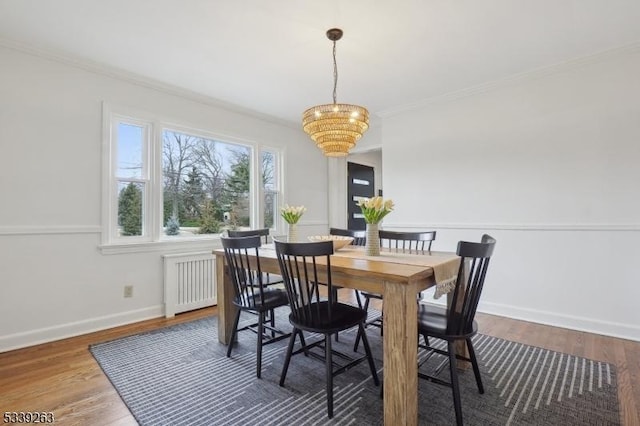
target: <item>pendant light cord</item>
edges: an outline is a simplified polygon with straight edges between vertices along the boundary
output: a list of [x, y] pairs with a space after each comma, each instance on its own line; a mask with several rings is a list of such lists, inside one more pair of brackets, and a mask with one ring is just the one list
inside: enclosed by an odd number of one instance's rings
[[338, 74], [336, 58], [336, 42], [334, 39], [333, 44], [333, 58], [334, 70], [333, 74], [334, 78], [333, 97], [333, 103], [336, 104], [337, 102], [337, 88]]

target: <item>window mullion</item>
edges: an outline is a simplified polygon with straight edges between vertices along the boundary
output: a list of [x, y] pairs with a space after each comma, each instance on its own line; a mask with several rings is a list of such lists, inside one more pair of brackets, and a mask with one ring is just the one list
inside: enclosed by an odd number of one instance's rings
[[158, 241], [161, 237], [163, 224], [162, 221], [163, 212], [162, 205], [162, 138], [162, 125], [155, 121], [151, 127], [151, 132], [148, 161], [149, 167], [149, 176], [150, 188], [149, 201], [151, 208], [150, 214], [147, 216], [150, 221], [150, 236], [153, 241]]
[[[108, 237], [110, 241], [114, 241], [118, 236], [118, 180], [116, 176], [117, 164], [117, 157], [118, 153], [117, 142], [109, 143], [109, 196], [109, 208], [108, 206], [109, 216]], [[111, 118], [110, 122], [111, 132], [111, 137], [113, 141], [118, 141], [118, 126], [119, 120]]]
[[142, 175], [144, 192], [143, 205], [143, 238], [149, 240], [153, 240], [153, 218], [152, 191], [153, 190], [150, 179], [151, 169], [152, 148], [153, 126], [150, 122], [144, 125], [144, 139], [142, 157]]
[[261, 165], [262, 163], [261, 158], [262, 152], [258, 147], [251, 150], [251, 179], [250, 192], [251, 196], [252, 224], [252, 228], [260, 228], [264, 227], [264, 213], [262, 207], [262, 193], [263, 191], [261, 179], [262, 174]]

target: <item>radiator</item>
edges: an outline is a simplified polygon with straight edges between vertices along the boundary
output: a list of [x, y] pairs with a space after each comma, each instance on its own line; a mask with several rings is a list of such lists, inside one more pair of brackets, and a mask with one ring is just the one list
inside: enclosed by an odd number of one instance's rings
[[217, 295], [215, 281], [215, 260], [211, 252], [205, 252], [164, 255], [164, 289], [165, 317], [172, 317], [177, 313], [184, 312], [217, 304]]

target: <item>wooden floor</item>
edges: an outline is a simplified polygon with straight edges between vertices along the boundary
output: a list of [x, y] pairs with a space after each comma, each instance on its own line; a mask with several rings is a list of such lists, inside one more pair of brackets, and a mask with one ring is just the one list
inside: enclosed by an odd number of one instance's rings
[[[0, 354], [0, 407], [3, 412], [54, 412], [56, 425], [136, 425], [134, 419], [88, 350], [88, 345], [159, 328], [216, 314], [216, 308], [208, 308], [179, 315], [173, 319], [156, 319], [81, 336]], [[616, 364], [618, 372], [620, 409], [623, 425], [632, 426], [640, 425], [640, 343], [631, 341], [536, 324], [478, 313], [477, 319], [482, 333], [532, 345]]]

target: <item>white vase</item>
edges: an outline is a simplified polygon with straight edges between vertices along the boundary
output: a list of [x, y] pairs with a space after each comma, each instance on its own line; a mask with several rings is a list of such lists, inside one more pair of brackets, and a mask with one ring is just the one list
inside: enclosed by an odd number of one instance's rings
[[365, 254], [369, 256], [376, 256], [380, 255], [380, 243], [378, 225], [377, 223], [366, 223], [366, 233]]
[[287, 242], [298, 242], [297, 231], [297, 224], [293, 223], [295, 224], [288, 224], [287, 231]]

